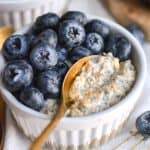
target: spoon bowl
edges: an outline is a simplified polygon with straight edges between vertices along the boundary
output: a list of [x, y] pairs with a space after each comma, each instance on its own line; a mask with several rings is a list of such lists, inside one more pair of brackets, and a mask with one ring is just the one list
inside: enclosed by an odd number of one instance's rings
[[42, 146], [55, 127], [56, 127], [59, 122], [63, 117], [68, 109], [71, 105], [72, 101], [70, 101], [69, 94], [70, 88], [75, 78], [80, 72], [83, 66], [95, 55], [90, 55], [92, 56], [88, 56], [81, 59], [71, 66], [71, 67], [65, 77], [64, 80], [62, 87], [62, 100], [60, 105], [58, 111], [52, 120], [39, 137], [36, 139], [31, 148], [33, 150], [40, 150]]
[[77, 75], [79, 74], [83, 66], [94, 56], [96, 55], [90, 55], [92, 56], [88, 56], [81, 59], [71, 66], [71, 67], [65, 77], [64, 80], [62, 87], [62, 91], [63, 103], [67, 104], [68, 103], [70, 102], [69, 94], [70, 88], [72, 84], [72, 83]]

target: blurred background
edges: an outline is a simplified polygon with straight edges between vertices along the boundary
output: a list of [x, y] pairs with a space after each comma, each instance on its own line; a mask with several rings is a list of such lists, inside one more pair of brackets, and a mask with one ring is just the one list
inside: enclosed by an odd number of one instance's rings
[[150, 23], [149, 19], [150, 15], [150, 0], [112, 0], [59, 0], [0, 0], [0, 26], [8, 26], [17, 29], [24, 25], [29, 24], [34, 21], [36, 17], [42, 14], [50, 11], [53, 12], [57, 12], [55, 13], [61, 14], [68, 10], [78, 10], [94, 15], [98, 15], [104, 17], [110, 18], [110, 19], [114, 18], [118, 22], [123, 25], [127, 26], [129, 24], [134, 24], [132, 23], [139, 25], [145, 32], [148, 39], [150, 39], [150, 30], [149, 32]]

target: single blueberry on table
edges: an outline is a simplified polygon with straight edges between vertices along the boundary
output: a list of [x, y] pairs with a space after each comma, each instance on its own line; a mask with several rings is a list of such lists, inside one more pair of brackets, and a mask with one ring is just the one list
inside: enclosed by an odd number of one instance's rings
[[57, 39], [58, 41], [57, 36], [57, 35], [55, 31], [51, 29], [47, 29], [45, 30], [38, 35], [33, 42], [33, 46], [31, 47], [33, 47], [40, 43], [44, 43], [44, 42], [49, 44], [51, 46], [55, 48], [57, 44]]
[[58, 60], [63, 61], [65, 61], [68, 57], [68, 50], [67, 49], [63, 47], [58, 45], [56, 48], [57, 53], [58, 57]]
[[73, 20], [65, 20], [67, 21], [63, 21], [60, 25], [59, 30], [59, 39], [62, 44], [64, 44], [64, 46], [68, 48], [72, 48], [81, 45], [85, 38], [85, 31], [83, 26], [79, 23]]
[[147, 111], [145, 112], [138, 117], [136, 121], [136, 126], [138, 130], [145, 138], [149, 138], [150, 136], [150, 111]]
[[88, 33], [95, 32], [99, 34], [104, 38], [108, 37], [108, 36], [110, 33], [110, 29], [108, 25], [101, 21], [96, 19], [94, 19], [90, 21], [85, 25], [86, 32]]
[[8, 60], [20, 59], [25, 58], [28, 54], [29, 49], [27, 40], [25, 36], [23, 35], [19, 35], [19, 34], [17, 35], [13, 35], [8, 38], [4, 43], [2, 50], [4, 57]]
[[68, 20], [74, 20], [82, 24], [83, 25], [85, 25], [87, 23], [87, 19], [86, 15], [82, 12], [78, 11], [69, 11], [67, 12], [61, 17], [61, 21]]
[[43, 108], [45, 103], [43, 94], [36, 88], [32, 87], [28, 87], [26, 88], [21, 91], [20, 98], [20, 102], [21, 102], [25, 105], [35, 110], [39, 111]]
[[143, 44], [145, 40], [145, 36], [144, 32], [138, 25], [134, 24], [131, 24], [127, 26], [127, 30], [132, 33], [135, 38], [142, 44]]
[[92, 51], [91, 51], [88, 49], [82, 46], [78, 46], [80, 47], [76, 47], [71, 50], [70, 49], [69, 56], [69, 60], [73, 63], [74, 63], [80, 59], [87, 56], [92, 55]]
[[122, 61], [126, 60], [130, 58], [131, 54], [132, 47], [131, 44], [126, 38], [119, 34], [112, 34], [114, 35], [110, 35], [108, 39], [107, 39], [105, 51], [107, 52], [111, 52], [114, 56], [119, 58]]
[[8, 90], [13, 92], [20, 91], [21, 89], [30, 85], [32, 81], [33, 77], [33, 71], [31, 65], [29, 65], [26, 61], [22, 60], [15, 60], [13, 61], [8, 63], [4, 69], [3, 72], [3, 82], [6, 87]]
[[58, 60], [58, 58], [56, 50], [48, 44], [46, 43], [39, 43], [39, 44], [35, 46], [32, 50], [30, 54], [30, 60], [34, 68], [38, 70], [44, 70], [48, 69], [48, 68], [56, 65]]
[[87, 34], [87, 35], [84, 43], [85, 47], [91, 50], [93, 54], [100, 54], [100, 52], [102, 52], [104, 48], [104, 42], [102, 36], [96, 33], [91, 33]]
[[49, 69], [39, 74], [36, 81], [37, 82], [37, 86], [42, 93], [43, 93], [46, 98], [60, 98], [61, 92], [62, 78], [58, 72], [52, 69]]
[[43, 15], [38, 17], [35, 22], [33, 26], [34, 31], [38, 33], [39, 33], [46, 29], [52, 29], [57, 30], [59, 23], [60, 18], [59, 17], [57, 14], [53, 13], [47, 13]]

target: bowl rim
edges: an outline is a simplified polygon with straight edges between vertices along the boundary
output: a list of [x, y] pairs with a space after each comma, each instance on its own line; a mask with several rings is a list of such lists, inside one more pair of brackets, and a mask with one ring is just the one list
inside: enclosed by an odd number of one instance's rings
[[[141, 45], [140, 44], [131, 33], [130, 33], [123, 27], [117, 23], [108, 19], [104, 19], [106, 18], [90, 15], [86, 15], [89, 17], [87, 18], [97, 19], [102, 21], [107, 24], [113, 29], [119, 31], [119, 33], [124, 35], [130, 42], [131, 40], [131, 44], [134, 45], [134, 50], [135, 48], [138, 53], [138, 55], [140, 55], [139, 60], [141, 64], [141, 70], [142, 71], [138, 72], [138, 80], [137, 78], [132, 88], [122, 100], [116, 104], [105, 110], [100, 112], [90, 114], [86, 116], [74, 117], [65, 117], [63, 118], [64, 122], [68, 122], [73, 121], [73, 122], [92, 119], [96, 119], [100, 117], [101, 116], [108, 114], [119, 108], [132, 98], [133, 95], [137, 93], [135, 92], [138, 91], [139, 87], [143, 87], [146, 76], [147, 69], [147, 65], [145, 56], [144, 51]], [[10, 99], [8, 101], [14, 105], [20, 110], [33, 116], [36, 117], [43, 119], [50, 119], [50, 115], [41, 113], [42, 112], [38, 112], [22, 104], [6, 89], [2, 86], [0, 86], [0, 91], [2, 94], [3, 96], [3, 90], [4, 90], [10, 93], [15, 99], [15, 101]], [[22, 34], [26, 31], [30, 29], [31, 25], [27, 25], [14, 33], [15, 34], [23, 33]]]

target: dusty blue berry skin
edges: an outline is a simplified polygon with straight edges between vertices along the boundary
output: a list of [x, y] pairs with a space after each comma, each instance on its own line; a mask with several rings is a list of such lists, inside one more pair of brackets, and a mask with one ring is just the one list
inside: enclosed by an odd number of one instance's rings
[[85, 25], [87, 23], [87, 19], [86, 15], [82, 12], [78, 11], [70, 11], [66, 12], [61, 18], [61, 21], [68, 20], [74, 20], [80, 23], [80, 24]]
[[91, 50], [93, 54], [100, 54], [100, 52], [102, 52], [104, 48], [104, 41], [101, 35], [100, 35], [96, 33], [91, 33], [87, 34], [87, 35], [84, 43], [85, 47]]
[[25, 36], [23, 35], [19, 35], [20, 34], [16, 35], [13, 35], [8, 38], [5, 42], [2, 49], [2, 52], [4, 56], [7, 60], [22, 59], [26, 57], [28, 54], [29, 49], [27, 40]]
[[57, 40], [57, 35], [55, 31], [51, 29], [47, 29], [45, 30], [38, 35], [33, 42], [32, 47], [33, 47], [40, 43], [44, 43], [44, 42], [49, 44], [51, 47], [55, 48], [57, 44], [58, 38]]
[[69, 60], [73, 63], [74, 63], [80, 59], [87, 56], [92, 55], [92, 51], [82, 46], [78, 46], [80, 47], [76, 47], [72, 49], [69, 53]]
[[26, 88], [21, 91], [20, 98], [20, 102], [29, 107], [35, 110], [39, 111], [43, 108], [45, 103], [43, 94], [36, 88], [32, 87], [28, 87]]
[[83, 26], [79, 23], [73, 20], [65, 20], [67, 21], [63, 21], [60, 25], [59, 30], [59, 39], [61, 43], [62, 44], [66, 47], [70, 49], [74, 47], [78, 46], [83, 43], [83, 42], [85, 38], [85, 31]]
[[99, 34], [104, 38], [108, 37], [108, 36], [110, 33], [110, 29], [108, 25], [101, 21], [96, 19], [94, 19], [90, 21], [85, 25], [86, 32], [89, 33], [95, 32]]
[[132, 33], [135, 38], [142, 44], [144, 44], [145, 39], [145, 35], [143, 30], [138, 26], [135, 24], [131, 24], [127, 26], [127, 30]]
[[136, 126], [139, 132], [146, 138], [150, 138], [150, 111], [147, 111], [145, 112], [138, 117], [136, 121]]
[[59, 98], [61, 94], [61, 90], [62, 78], [59, 73], [56, 70], [50, 69], [47, 70], [39, 74], [36, 81], [37, 82], [37, 86], [42, 93], [43, 93], [46, 98]]
[[32, 50], [30, 54], [30, 60], [34, 68], [38, 70], [45, 70], [56, 65], [58, 60], [58, 58], [56, 50], [48, 44], [46, 43], [41, 43], [37, 45], [32, 49]]
[[32, 48], [33, 42], [35, 40], [36, 36], [35, 34], [31, 32], [28, 32], [23, 35], [27, 38], [26, 39], [30, 50], [31, 46]]
[[49, 69], [52, 70], [56, 71], [59, 75], [61, 78], [62, 76], [62, 80], [63, 80], [66, 74], [69, 69], [68, 65], [64, 62], [62, 61], [60, 61], [57, 63], [58, 64], [53, 67]]
[[22, 60], [15, 60], [13, 61], [8, 63], [4, 69], [3, 72], [3, 82], [6, 87], [9, 91], [14, 92], [19, 91], [25, 87], [29, 86], [31, 84], [33, 77], [33, 71], [31, 65], [29, 65], [26, 61]]
[[48, 29], [52, 29], [57, 30], [57, 27], [58, 29], [60, 19], [58, 15], [54, 13], [48, 13], [46, 14], [45, 14], [41, 16], [38, 17], [35, 22], [33, 26], [34, 31], [37, 33], [39, 33], [43, 31], [44, 30]]
[[110, 36], [109, 37], [107, 40], [106, 45], [106, 49], [105, 47], [106, 52], [111, 52], [114, 56], [119, 58], [122, 61], [126, 60], [130, 58], [131, 54], [132, 47], [131, 44], [126, 38], [119, 34], [114, 34]]
[[57, 53], [58, 57], [59, 62], [60, 61], [64, 61], [67, 60], [68, 56], [68, 50], [67, 49], [63, 47], [58, 45], [56, 48]]

